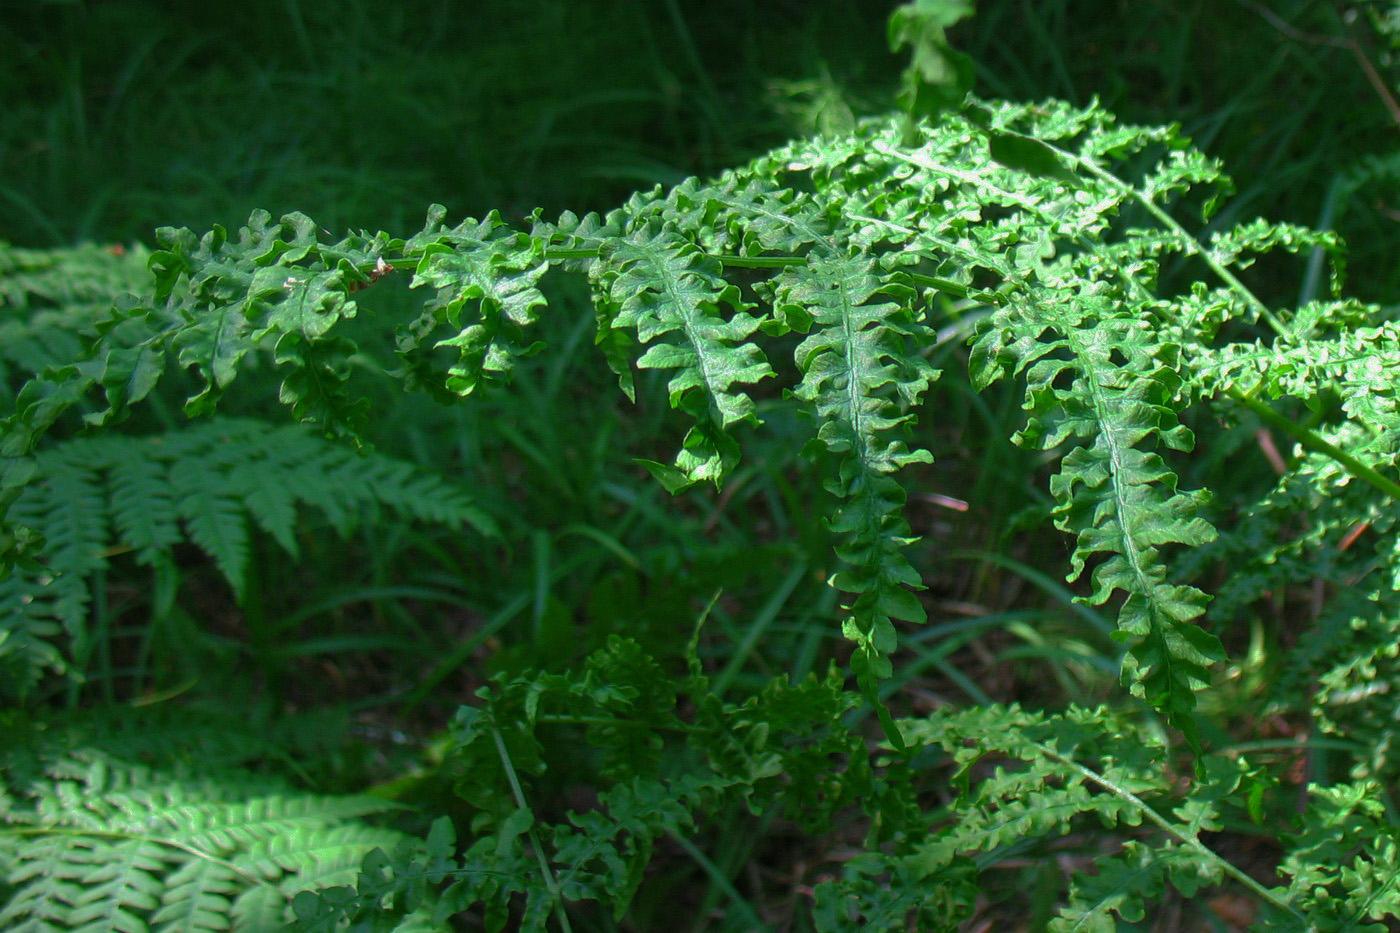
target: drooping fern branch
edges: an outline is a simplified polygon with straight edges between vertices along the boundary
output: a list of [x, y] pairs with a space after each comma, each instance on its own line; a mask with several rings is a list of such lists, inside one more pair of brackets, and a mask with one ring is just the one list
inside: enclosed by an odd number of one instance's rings
[[[1178, 417], [1191, 405], [1219, 395], [1262, 415], [1271, 412], [1245, 362], [1251, 352], [1302, 354], [1311, 328], [1330, 314], [1363, 316], [1353, 303], [1322, 303], [1290, 313], [1267, 308], [1247, 290], [1238, 274], [1268, 249], [1337, 251], [1334, 240], [1293, 226], [1252, 223], [1199, 239], [1172, 215], [1173, 203], [1196, 197], [1209, 209], [1229, 186], [1218, 166], [1189, 147], [1173, 128], [1121, 126], [1099, 108], [972, 102], [930, 123], [870, 120], [848, 137], [795, 142], [715, 179], [637, 195], [604, 217], [535, 218], [528, 233], [494, 215], [448, 228], [435, 208], [422, 231], [406, 239], [368, 232], [325, 243], [308, 217], [256, 215], [235, 235], [164, 229], [150, 263], [157, 276], [153, 296], [117, 303], [80, 359], [48, 370], [23, 388], [3, 432], [0, 489], [12, 500], [34, 474], [32, 451], [44, 431], [74, 403], [100, 387], [108, 404], [88, 422], [110, 422], [152, 390], [168, 358], [193, 371], [201, 384], [185, 406], [192, 414], [212, 410], [252, 354], [267, 354], [282, 373], [281, 401], [332, 434], [356, 434], [365, 414], [350, 386], [351, 343], [339, 324], [358, 313], [357, 291], [402, 272], [436, 291], [419, 318], [394, 333], [405, 383], [447, 399], [509, 372], [513, 359], [540, 349], [533, 332], [550, 270], [586, 272], [594, 289], [598, 348], [629, 394], [638, 370], [663, 370], [669, 403], [685, 414], [688, 430], [673, 463], [647, 465], [670, 488], [723, 479], [741, 454], [738, 424], [756, 424], [754, 395], [782, 384], [814, 418], [838, 503], [830, 518], [843, 568], [831, 581], [849, 595], [844, 631], [857, 643], [855, 666], [864, 688], [887, 671], [899, 622], [922, 619], [898, 470], [932, 457], [914, 438], [916, 408], [936, 375], [927, 360], [952, 299], [985, 306], [973, 343], [971, 380], [980, 387], [1000, 378], [1025, 378], [1028, 422], [1015, 439], [1058, 455], [1054, 521], [1075, 538], [1070, 577], [1088, 576], [1090, 603], [1120, 602], [1118, 635], [1130, 644], [1124, 680], [1199, 747], [1193, 700], [1223, 650], [1200, 622], [1208, 597], [1170, 571], [1171, 554], [1211, 540], [1203, 492], [1180, 490], [1170, 460], [1195, 442]], [[1298, 433], [1359, 478], [1382, 489], [1388, 480], [1366, 460], [1297, 425]], [[1197, 264], [1209, 282], [1192, 289], [1160, 288], [1159, 271], [1168, 260]], [[1319, 387], [1311, 376], [1286, 390], [1313, 395]]]

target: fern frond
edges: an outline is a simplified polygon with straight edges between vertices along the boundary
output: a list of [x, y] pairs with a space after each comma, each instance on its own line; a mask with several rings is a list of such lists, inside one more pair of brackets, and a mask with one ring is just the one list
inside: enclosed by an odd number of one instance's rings
[[1215, 531], [1199, 514], [1205, 494], [1178, 492], [1175, 477], [1153, 446], [1188, 451], [1194, 442], [1191, 432], [1175, 420], [1174, 403], [1180, 383], [1173, 348], [1152, 346], [1149, 323], [1125, 314], [1085, 317], [1076, 307], [1062, 308], [1062, 324], [1042, 306], [1031, 313], [1016, 307], [998, 310], [981, 330], [974, 347], [974, 378], [983, 385], [1010, 369], [1025, 373], [1030, 421], [1016, 439], [1052, 450], [1071, 438], [1086, 441], [1061, 458], [1061, 471], [1052, 481], [1057, 526], [1076, 536], [1070, 579], [1080, 576], [1091, 559], [1104, 558], [1092, 571], [1093, 591], [1087, 601], [1103, 605], [1119, 590], [1127, 595], [1119, 614], [1119, 630], [1134, 639], [1124, 671], [1135, 692], [1163, 711], [1197, 749], [1200, 743], [1192, 715], [1195, 691], [1209, 683], [1208, 666], [1225, 655], [1218, 639], [1195, 624], [1208, 599], [1196, 588], [1169, 583], [1159, 551], [1167, 545], [1201, 546], [1214, 538]]
[[1184, 897], [1193, 899], [1200, 888], [1218, 885], [1222, 876], [1219, 864], [1195, 850], [1169, 843], [1152, 847], [1131, 839], [1124, 844], [1122, 855], [1096, 859], [1096, 874], [1076, 876], [1067, 907], [1049, 925], [1049, 929], [1057, 932], [1113, 933], [1120, 929], [1119, 918], [1129, 923], [1141, 923], [1155, 901], [1162, 896], [1168, 882]]
[[54, 588], [45, 585], [47, 581], [28, 570], [14, 569], [6, 579], [0, 581], [0, 682], [6, 685], [6, 693], [18, 697], [28, 696], [45, 672], [64, 673], [67, 663], [58, 647], [65, 630], [59, 620], [64, 618], [65, 607], [59, 604]]
[[[389, 930], [419, 912], [444, 925], [466, 910], [484, 916], [486, 929], [499, 930], [510, 920], [527, 929], [540, 928], [567, 903], [594, 901], [622, 920], [663, 835], [686, 840], [695, 830], [698, 815], [745, 803], [752, 812], [781, 814], [806, 826], [829, 827], [836, 815], [858, 805], [876, 813], [895, 796], [912, 809], [912, 787], [877, 787], [864, 738], [839, 726], [842, 719], [859, 701], [846, 691], [840, 671], [794, 684], [781, 677], [742, 704], [724, 703], [698, 674], [680, 682], [629, 639], [614, 638], [575, 672], [503, 678], [479, 693], [482, 705], [462, 707], [449, 728], [453, 771], [472, 776], [457, 791], [473, 809], [473, 839], [459, 855], [451, 823], [440, 819], [422, 845], [368, 854], [354, 884], [301, 895], [294, 904], [299, 920], [311, 930], [330, 930], [347, 921], [365, 929]], [[570, 759], [570, 769], [585, 761], [603, 778], [596, 806], [548, 823], [530, 805], [560, 747], [575, 745], [586, 754]], [[831, 774], [832, 759], [850, 761], [843, 774]], [[694, 708], [693, 723], [679, 717], [680, 704]], [[578, 742], [560, 740], [560, 729], [574, 729]]]
[[[494, 211], [480, 222], [468, 220], [450, 230], [442, 223], [446, 210], [436, 205], [430, 210], [425, 229], [404, 244], [404, 258], [417, 263], [412, 286], [427, 285], [437, 289], [437, 297], [425, 305], [424, 312], [399, 339], [399, 351], [419, 383], [438, 393], [468, 395], [487, 373], [496, 378], [508, 376], [515, 359], [535, 352], [541, 345], [526, 338], [546, 301], [536, 284], [547, 269], [542, 239], [511, 231]], [[445, 375], [435, 372], [426, 351], [438, 347], [454, 347], [459, 357]], [[455, 333], [439, 339], [438, 330], [444, 326]], [[463, 321], [463, 313], [474, 303], [474, 316]]]
[[912, 928], [931, 933], [953, 933], [974, 915], [978, 893], [975, 870], [965, 859], [951, 865], [930, 866], [925, 856], [919, 851], [894, 853], [866, 852], [845, 863], [842, 878], [820, 882], [815, 888], [812, 918], [815, 928], [823, 933], [901, 933]]
[[709, 480], [718, 484], [738, 460], [738, 445], [727, 432], [736, 421], [758, 422], [751, 398], [734, 387], [753, 384], [774, 374], [759, 347], [749, 340], [762, 321], [748, 312], [737, 287], [724, 281], [719, 263], [701, 253], [683, 237], [660, 226], [647, 225], [605, 245], [590, 270], [609, 328], [628, 328], [636, 333], [638, 342], [649, 347], [635, 363], [639, 368], [674, 370], [667, 387], [671, 407], [681, 409], [695, 421], [671, 470], [664, 468], [652, 470], [673, 491], [691, 483]]
[[[816, 260], [808, 269], [783, 271], [775, 286], [775, 305], [786, 327], [809, 334], [794, 351], [803, 379], [793, 395], [811, 405], [820, 424], [817, 440], [839, 458], [837, 476], [826, 485], [841, 503], [830, 525], [841, 540], [836, 552], [849, 566], [832, 579], [832, 585], [854, 596], [843, 632], [858, 644], [855, 668], [869, 693], [875, 679], [890, 676], [889, 656], [898, 644], [892, 619], [923, 622], [924, 610], [906, 587], [921, 588], [920, 578], [901, 551], [914, 540], [900, 511], [906, 494], [890, 474], [912, 463], [933, 461], [927, 450], [909, 450], [901, 436], [914, 417], [907, 412], [939, 374], [916, 352], [929, 336], [907, 306], [913, 291], [877, 277], [875, 260], [859, 256], [841, 260]], [[890, 396], [896, 395], [904, 411]]]
[[295, 892], [316, 884], [348, 879], [366, 851], [402, 842], [403, 835], [357, 822], [356, 818], [391, 807], [383, 800], [318, 796], [296, 793], [272, 778], [208, 772], [196, 780], [187, 773], [153, 771], [101, 756], [90, 756], [85, 770], [73, 777], [30, 782], [6, 808], [0, 841], [13, 860], [6, 881], [12, 892], [0, 915], [8, 930], [56, 924], [65, 929], [155, 930], [272, 928], [286, 921]]
[[[169, 559], [171, 547], [187, 538], [206, 552], [238, 595], [245, 586], [252, 524], [262, 529], [294, 556], [298, 548], [294, 532], [298, 511], [313, 505], [343, 536], [388, 512], [448, 527], [470, 526], [492, 534], [493, 522], [459, 489], [430, 474], [380, 454], [355, 451], [294, 426], [272, 426], [253, 420], [219, 419], [183, 431], [146, 438], [112, 436], [72, 439], [37, 456], [37, 476], [22, 491], [11, 513], [12, 520], [38, 531], [46, 538], [45, 576], [19, 569], [4, 585], [17, 602], [6, 618], [16, 641], [0, 644], [0, 656], [52, 665], [53, 654], [37, 648], [37, 639], [53, 631], [46, 619], [58, 621], [75, 638], [85, 626], [89, 575], [105, 567], [110, 554], [130, 548], [139, 563], [148, 567]], [[32, 667], [17, 682], [32, 682], [37, 670]]]

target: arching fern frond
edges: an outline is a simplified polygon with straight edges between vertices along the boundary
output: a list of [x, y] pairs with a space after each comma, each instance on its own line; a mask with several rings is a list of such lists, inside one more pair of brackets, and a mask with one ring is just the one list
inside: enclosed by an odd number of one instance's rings
[[[210, 409], [255, 348], [271, 348], [284, 371], [281, 398], [297, 415], [352, 434], [360, 415], [346, 388], [354, 346], [336, 324], [358, 312], [352, 294], [399, 265], [416, 267], [415, 283], [438, 289], [419, 318], [397, 334], [406, 383], [443, 397], [466, 392], [537, 347], [531, 334], [549, 268], [586, 273], [593, 287], [598, 346], [629, 395], [633, 368], [665, 370], [670, 403], [689, 423], [675, 463], [647, 465], [670, 489], [726, 477], [740, 456], [735, 426], [758, 423], [751, 387], [770, 377], [789, 332], [803, 332], [793, 395], [819, 423], [819, 442], [839, 460], [832, 525], [846, 569], [833, 580], [852, 596], [847, 632], [858, 641], [857, 666], [865, 682], [887, 670], [896, 621], [919, 619], [898, 468], [931, 456], [898, 437], [934, 376], [925, 359], [952, 299], [982, 305], [971, 361], [974, 386], [1024, 376], [1029, 421], [1015, 438], [1060, 457], [1054, 520], [1076, 540], [1069, 577], [1088, 577], [1087, 601], [1121, 601], [1119, 636], [1130, 642], [1124, 679], [1200, 748], [1191, 709], [1221, 644], [1199, 625], [1207, 596], [1168, 572], [1169, 556], [1210, 540], [1202, 493], [1180, 489], [1169, 460], [1194, 444], [1180, 417], [1186, 408], [1221, 392], [1245, 407], [1265, 405], [1250, 393], [1314, 390], [1321, 379], [1348, 392], [1349, 415], [1384, 426], [1366, 457], [1328, 452], [1351, 473], [1387, 456], [1395, 417], [1378, 360], [1354, 342], [1394, 338], [1384, 327], [1356, 337], [1326, 325], [1332, 313], [1355, 324], [1366, 312], [1344, 302], [1316, 303], [1292, 313], [1265, 307], [1236, 275], [1268, 250], [1307, 251], [1341, 257], [1335, 236], [1256, 221], [1199, 237], [1170, 212], [1197, 203], [1206, 218], [1231, 186], [1218, 164], [1190, 147], [1177, 128], [1124, 126], [1099, 107], [971, 101], [933, 123], [911, 126], [900, 116], [863, 122], [847, 137], [798, 140], [719, 177], [638, 194], [604, 216], [534, 218], [528, 234], [510, 229], [495, 214], [448, 229], [438, 208], [415, 237], [363, 233], [328, 245], [305, 216], [255, 214], [237, 234], [163, 230], [154, 300], [116, 304], [89, 351], [26, 386], [0, 440], [0, 501], [25, 486], [35, 466], [24, 458], [58, 415], [101, 385], [114, 414], [150, 390], [168, 352], [202, 378], [189, 410]], [[208, 500], [187, 530], [235, 576], [239, 549], [236, 510]], [[288, 498], [265, 485], [256, 519], [285, 546], [291, 539]], [[150, 551], [170, 522], [127, 515], [120, 520]], [[1207, 277], [1184, 288], [1158, 284], [1167, 263]], [[196, 495], [187, 475], [173, 506]]]
[[358, 307], [350, 295], [382, 274], [384, 253], [401, 244], [385, 236], [352, 236], [333, 244], [321, 244], [313, 221], [301, 214], [290, 214], [275, 222], [261, 210], [232, 239], [218, 226], [200, 239], [187, 229], [164, 228], [157, 233], [161, 247], [149, 261], [157, 280], [154, 310], [170, 324], [151, 337], [154, 348], [175, 350], [180, 366], [195, 369], [205, 385], [186, 402], [190, 415], [211, 412], [218, 394], [233, 381], [245, 356], [257, 346], [275, 347], [277, 361], [291, 369], [282, 386], [282, 401], [307, 420], [319, 420], [328, 431], [353, 432], [365, 416], [360, 403], [351, 402], [344, 390], [346, 342], [330, 333], [338, 320], [355, 316]]

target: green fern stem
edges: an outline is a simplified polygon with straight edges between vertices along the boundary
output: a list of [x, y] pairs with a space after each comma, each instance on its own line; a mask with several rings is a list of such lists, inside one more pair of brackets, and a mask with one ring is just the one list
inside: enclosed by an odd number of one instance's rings
[[[546, 857], [541, 843], [532, 823], [526, 831], [546, 885], [554, 902], [557, 921], [564, 933], [572, 933], [559, 884]], [[524, 795], [523, 789], [499, 728], [493, 726], [490, 731], [517, 806], [523, 810], [529, 811], [529, 807]]]
[[1353, 476], [1369, 484], [1391, 498], [1400, 501], [1400, 485], [1337, 446], [1329, 442], [1311, 430], [1276, 412], [1268, 405], [1233, 387], [1226, 390], [1229, 396], [1271, 426], [1283, 431], [1296, 440], [1305, 448], [1330, 457], [1342, 466]]
[[[808, 257], [799, 255], [781, 255], [752, 257], [715, 253], [700, 254], [720, 262], [724, 267], [754, 269], [780, 269], [808, 265]], [[958, 298], [974, 297], [979, 293], [963, 284], [945, 278], [905, 272], [909, 279], [917, 284], [934, 288]], [[545, 259], [551, 262], [576, 259], [598, 259], [602, 251], [596, 248], [550, 248], [544, 252]]]
[[1295, 917], [1301, 923], [1306, 924], [1306, 918], [1289, 902], [1281, 898], [1205, 845], [1195, 835], [1183, 832], [1133, 792], [1071, 758], [1063, 755], [1050, 746], [1036, 741], [1031, 743], [1044, 756], [1075, 771], [1087, 780], [1101, 787], [1120, 799], [1130, 804], [1151, 822], [1174, 839], [1217, 864], [1223, 872], [1247, 888], [1258, 897]]
[[1282, 321], [1227, 268], [1202, 247], [1198, 239], [1187, 230], [1150, 197], [1093, 162], [1047, 142], [1041, 141], [1051, 150], [1075, 167], [1084, 170], [1122, 194], [1133, 199], [1148, 211], [1155, 219], [1176, 236], [1188, 255], [1197, 256], [1233, 291], [1243, 299], [1281, 338], [1288, 340], [1292, 336]]
[[[701, 253], [701, 255], [717, 260], [726, 266], [735, 268], [778, 269], [794, 266], [805, 266], [808, 260], [802, 256], [780, 256], [744, 257], [721, 254]], [[597, 248], [550, 248], [544, 252], [545, 259], [551, 262], [576, 259], [598, 259], [603, 251]]]

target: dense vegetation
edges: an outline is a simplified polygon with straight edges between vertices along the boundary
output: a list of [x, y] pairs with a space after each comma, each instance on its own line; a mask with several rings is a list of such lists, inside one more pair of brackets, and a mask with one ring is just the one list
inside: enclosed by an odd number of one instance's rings
[[0, 585], [0, 925], [8, 929], [674, 929], [679, 905], [694, 929], [1383, 929], [1400, 921], [1400, 826], [1396, 818], [1400, 452], [1393, 192], [1400, 9], [1389, 5], [1103, 4], [969, 4], [956, 0], [731, 11], [694, 24], [674, 2], [626, 9], [540, 1], [461, 13], [453, 3], [283, 5], [276, 15], [231, 25], [200, 5], [177, 28], [142, 3], [41, 4], [0, 27], [14, 62], [1, 67], [0, 236], [0, 468], [7, 575]]

